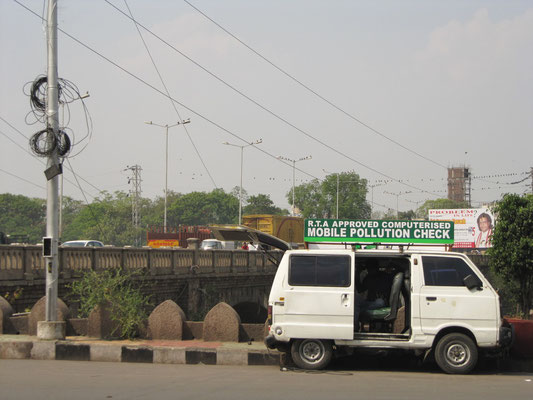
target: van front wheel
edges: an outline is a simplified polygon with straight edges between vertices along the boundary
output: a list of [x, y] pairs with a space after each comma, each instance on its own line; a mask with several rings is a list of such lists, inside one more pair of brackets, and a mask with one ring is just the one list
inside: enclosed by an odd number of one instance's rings
[[306, 339], [302, 340], [297, 340], [293, 342], [291, 349], [291, 355], [294, 362], [299, 368], [311, 370], [317, 370], [325, 368], [331, 360], [333, 351], [331, 342], [317, 339]]
[[477, 346], [470, 337], [460, 333], [450, 333], [440, 339], [435, 348], [435, 359], [440, 368], [445, 372], [451, 374], [465, 374], [470, 372], [475, 366], [477, 362], [478, 354]]

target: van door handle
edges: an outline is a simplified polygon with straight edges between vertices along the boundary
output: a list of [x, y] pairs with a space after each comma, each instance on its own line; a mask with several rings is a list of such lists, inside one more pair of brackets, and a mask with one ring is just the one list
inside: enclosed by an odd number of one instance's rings
[[436, 301], [437, 299], [437, 297], [426, 297], [426, 300], [429, 301]]

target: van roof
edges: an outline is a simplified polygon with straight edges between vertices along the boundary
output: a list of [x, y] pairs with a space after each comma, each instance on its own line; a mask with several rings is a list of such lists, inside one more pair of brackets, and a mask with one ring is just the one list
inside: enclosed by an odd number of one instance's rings
[[299, 249], [295, 250], [288, 250], [287, 253], [294, 254], [350, 254], [355, 253], [355, 255], [375, 255], [373, 256], [384, 255], [394, 256], [403, 255], [411, 255], [415, 254], [430, 255], [455, 256], [466, 257], [463, 253], [429, 249], [425, 250], [415, 249], [417, 250], [406, 250], [400, 251], [400, 249], [359, 249], [355, 250], [349, 249]]

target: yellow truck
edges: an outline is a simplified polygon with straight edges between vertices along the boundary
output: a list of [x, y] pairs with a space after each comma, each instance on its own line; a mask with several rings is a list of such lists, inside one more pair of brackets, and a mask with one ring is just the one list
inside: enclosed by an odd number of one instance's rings
[[304, 243], [304, 219], [299, 217], [282, 216], [266, 214], [256, 214], [254, 215], [246, 215], [242, 217], [242, 224], [249, 227], [271, 235], [281, 239], [289, 243]]

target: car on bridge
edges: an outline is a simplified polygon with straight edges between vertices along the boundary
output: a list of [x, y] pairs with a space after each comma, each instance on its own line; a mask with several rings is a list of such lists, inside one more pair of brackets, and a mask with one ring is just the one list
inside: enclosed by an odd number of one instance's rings
[[76, 240], [74, 241], [68, 241], [62, 244], [61, 243], [61, 247], [104, 247], [104, 245], [101, 241], [93, 240]]

